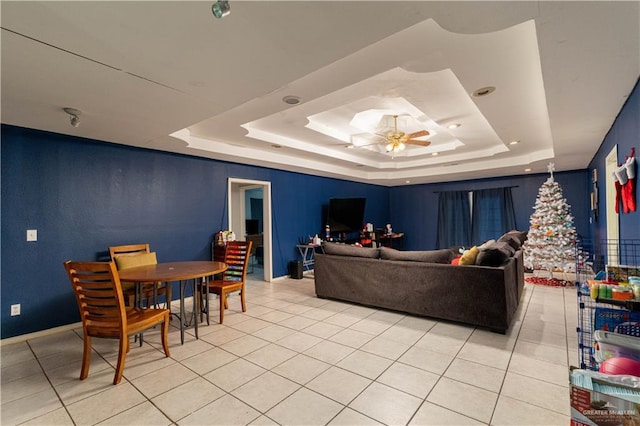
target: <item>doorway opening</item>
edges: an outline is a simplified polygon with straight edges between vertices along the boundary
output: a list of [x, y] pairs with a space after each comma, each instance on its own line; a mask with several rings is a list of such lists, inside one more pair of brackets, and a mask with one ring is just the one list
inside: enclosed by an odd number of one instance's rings
[[255, 247], [252, 251], [252, 260], [255, 273], [262, 273], [263, 280], [269, 282], [273, 281], [272, 259], [271, 182], [234, 178], [228, 178], [228, 206], [229, 230], [233, 231], [239, 240], [252, 240]]

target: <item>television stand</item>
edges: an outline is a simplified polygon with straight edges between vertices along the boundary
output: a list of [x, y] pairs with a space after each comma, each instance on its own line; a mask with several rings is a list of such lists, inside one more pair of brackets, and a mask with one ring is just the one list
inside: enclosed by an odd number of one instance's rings
[[387, 247], [402, 250], [403, 248], [404, 233], [394, 233], [392, 234], [386, 234], [378, 236], [377, 240], [382, 247]]
[[360, 238], [346, 238], [346, 236], [344, 236], [340, 238], [332, 238], [329, 242], [337, 243], [342, 244], [353, 244], [358, 243], [360, 242]]

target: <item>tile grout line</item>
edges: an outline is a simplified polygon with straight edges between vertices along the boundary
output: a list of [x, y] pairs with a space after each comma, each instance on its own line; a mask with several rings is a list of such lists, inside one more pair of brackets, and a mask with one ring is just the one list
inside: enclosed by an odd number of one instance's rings
[[[299, 332], [312, 337], [319, 338], [318, 342], [302, 351], [294, 350], [295, 354], [291, 357], [267, 369], [257, 376], [234, 388], [234, 390], [269, 372], [290, 381], [296, 385], [296, 390], [292, 393], [285, 396], [266, 411], [264, 413], [251, 405], [249, 403], [238, 398], [232, 394], [233, 390], [227, 391], [221, 388], [214, 383], [203, 377], [210, 372], [201, 374], [185, 365], [183, 362], [211, 349], [217, 348], [226, 352], [232, 355], [238, 359], [242, 359], [260, 367], [265, 368], [248, 359], [245, 359], [248, 355], [257, 351], [264, 347], [258, 348], [246, 354], [240, 356], [206, 340], [201, 335], [201, 340], [207, 344], [210, 348], [187, 357], [179, 359], [171, 358], [178, 364], [187, 369], [195, 374], [194, 380], [201, 378], [215, 386], [223, 392], [221, 396], [192, 412], [195, 412], [216, 401], [221, 397], [228, 395], [256, 410], [260, 415], [250, 421], [255, 421], [261, 416], [274, 421], [266, 413], [286, 400], [301, 389], [305, 389], [313, 393], [329, 400], [335, 402], [341, 406], [340, 410], [328, 420], [328, 424], [335, 419], [348, 408], [366, 417], [375, 421], [379, 421], [372, 417], [349, 406], [354, 401], [370, 388], [374, 382], [382, 386], [387, 386], [392, 389], [405, 395], [422, 400], [407, 422], [411, 422], [418, 413], [434, 390], [437, 385], [441, 381], [452, 364], [458, 357], [465, 344], [469, 342], [472, 337], [479, 329], [475, 326], [462, 345], [448, 363], [441, 374], [435, 373], [400, 361], [401, 357], [413, 348], [416, 348], [417, 343], [428, 334], [439, 322], [435, 323], [425, 331], [423, 331], [419, 338], [412, 343], [399, 355], [393, 358], [388, 358], [377, 353], [361, 349], [367, 343], [354, 347], [330, 340], [332, 337], [345, 330], [350, 330], [359, 331], [351, 327], [367, 319], [377, 320], [369, 317], [383, 311], [374, 309], [364, 317], [357, 317], [358, 320], [346, 327], [341, 326], [337, 324], [329, 323], [337, 326], [342, 329], [325, 337], [318, 336], [305, 331], [316, 324], [323, 324], [327, 319], [339, 314], [344, 313], [348, 308], [337, 311], [330, 309], [323, 309], [331, 312], [333, 314], [320, 320], [303, 316], [303, 312], [294, 314], [281, 310], [281, 308], [264, 307], [277, 311], [313, 320], [315, 322], [301, 329], [297, 329], [275, 322], [250, 315], [244, 320], [225, 327], [243, 334], [224, 343], [223, 344], [233, 341], [244, 336], [250, 336], [254, 338], [263, 340], [267, 346], [272, 344], [276, 346], [291, 350], [291, 349], [278, 343], [278, 341], [284, 339], [286, 336], [274, 341], [269, 340], [253, 335], [264, 328], [274, 325], [286, 328], [295, 333]], [[300, 355], [307, 356], [311, 358], [328, 364], [329, 368], [334, 367], [359, 376], [371, 381], [346, 404], [337, 401], [321, 393], [307, 387], [308, 384], [324, 372], [321, 372], [303, 384], [296, 382], [272, 370], [295, 357]], [[439, 376], [424, 398], [418, 397], [406, 391], [378, 381], [379, 378], [387, 372], [396, 364], [405, 365], [425, 371]], [[390, 363], [372, 379], [359, 373], [347, 369], [337, 365], [341, 361], [357, 351], [361, 351], [374, 356], [379, 356], [390, 361]], [[335, 362], [328, 362], [313, 355], [306, 354], [305, 352], [314, 347], [324, 342], [328, 342], [338, 344], [350, 348], [351, 352], [340, 360]], [[532, 292], [530, 293], [526, 302], [526, 307], [523, 312], [520, 324], [516, 335], [511, 337], [514, 339], [514, 344], [510, 351], [508, 360], [505, 371], [505, 375], [502, 379], [497, 396], [496, 403], [493, 407], [489, 423], [490, 425], [496, 413], [497, 404], [503, 391], [506, 375], [513, 360], [515, 349], [524, 326], [526, 317], [529, 312], [534, 293], [537, 290], [532, 285]], [[27, 341], [27, 344], [31, 353], [36, 359], [40, 369], [45, 376], [49, 384], [52, 389], [71, 420], [75, 425], [76, 422], [71, 415], [66, 404], [62, 400], [56, 388], [52, 383], [42, 364], [40, 358], [36, 357], [31, 342]], [[144, 401], [122, 412], [118, 413], [108, 418], [112, 418], [126, 411], [144, 404], [145, 401], [149, 401], [159, 412], [173, 424], [175, 424], [184, 419], [187, 415], [178, 420], [173, 420], [158, 406], [154, 404], [150, 397], [148, 397], [130, 380], [125, 378], [128, 383], [138, 392], [144, 397]], [[260, 329], [246, 332], [233, 327], [249, 320], [256, 320], [268, 322], [270, 324]], [[292, 302], [287, 299], [290, 305], [296, 305], [307, 306], [310, 308], [306, 312], [312, 309], [321, 309], [325, 306], [331, 303], [331, 301], [318, 305], [311, 306], [305, 304], [311, 296], [308, 295], [306, 290], [299, 296], [303, 298], [296, 302]], [[567, 360], [569, 362], [569, 334], [565, 331], [569, 323], [566, 302], [568, 295], [563, 290], [564, 313], [565, 337]], [[399, 322], [403, 319], [410, 316], [406, 315], [402, 316], [404, 317], [392, 322], [383, 321], [379, 321], [388, 326], [382, 331], [376, 334], [373, 334], [369, 342], [379, 337], [384, 337], [383, 334], [394, 326], [399, 326]], [[273, 300], [279, 300], [270, 296], [268, 289], [260, 292], [259, 297], [270, 298]], [[456, 379], [448, 378], [448, 379], [483, 390], [491, 392], [487, 389], [468, 383], [462, 382]], [[109, 366], [112, 371], [114, 368], [98, 350], [92, 348]], [[442, 408], [468, 418], [474, 418], [467, 415], [446, 407]], [[146, 342], [152, 349], [158, 350], [156, 342], [152, 340]], [[227, 365], [232, 361], [215, 367], [212, 371]], [[174, 389], [179, 386], [175, 386], [159, 394], [161, 395]], [[222, 330], [215, 330], [208, 334], [215, 333]], [[73, 330], [73, 333], [78, 336], [77, 330]], [[288, 293], [290, 290], [287, 288], [284, 290]], [[139, 377], [148, 376], [148, 373]], [[270, 300], [264, 303], [272, 303]], [[264, 306], [257, 303], [256, 306]], [[99, 392], [91, 396], [101, 394]], [[540, 408], [547, 409], [545, 406]], [[80, 335], [80, 342], [82, 340]]]

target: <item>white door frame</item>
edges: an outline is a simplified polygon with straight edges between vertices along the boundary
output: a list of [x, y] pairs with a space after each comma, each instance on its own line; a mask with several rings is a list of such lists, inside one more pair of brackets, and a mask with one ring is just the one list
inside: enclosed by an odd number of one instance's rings
[[615, 145], [605, 159], [605, 186], [606, 208], [605, 215], [606, 221], [607, 243], [607, 263], [614, 265], [619, 264], [618, 242], [619, 238], [619, 216], [615, 211], [616, 197], [614, 171], [618, 166], [617, 145]]
[[244, 235], [245, 229], [245, 221], [239, 216], [244, 210], [244, 197], [239, 196], [240, 192], [235, 189], [239, 188], [250, 187], [250, 188], [261, 187], [263, 190], [263, 245], [264, 281], [273, 282], [272, 251], [272, 217], [271, 194], [271, 183], [267, 181], [261, 181], [237, 178], [228, 178], [228, 207], [229, 229], [235, 232], [239, 235]]

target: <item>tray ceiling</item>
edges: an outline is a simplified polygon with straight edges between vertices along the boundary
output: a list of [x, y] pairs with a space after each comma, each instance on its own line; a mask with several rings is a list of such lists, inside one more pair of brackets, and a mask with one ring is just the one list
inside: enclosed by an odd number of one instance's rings
[[[219, 20], [211, 16], [211, 2], [2, 2], [2, 122], [115, 143], [390, 186], [542, 172], [551, 161], [559, 171], [586, 168], [640, 75], [639, 2], [428, 2], [231, 1], [231, 15]], [[404, 151], [387, 153], [384, 135], [393, 129], [392, 115], [398, 115], [398, 128], [407, 133], [428, 130], [429, 147], [408, 145]], [[64, 106], [81, 110], [79, 127], [71, 127]], [[482, 97], [473, 93], [491, 86], [496, 90]], [[297, 105], [284, 102], [292, 97], [301, 100]]]

